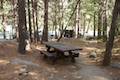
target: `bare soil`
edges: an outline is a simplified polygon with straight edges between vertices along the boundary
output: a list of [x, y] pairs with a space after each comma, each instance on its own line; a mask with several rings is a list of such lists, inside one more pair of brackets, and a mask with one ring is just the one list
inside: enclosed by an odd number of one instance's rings
[[[61, 42], [77, 46], [83, 48], [82, 52], [81, 50], [80, 53], [80, 57], [78, 58], [76, 58], [76, 63], [71, 63], [68, 59], [64, 60], [60, 60], [54, 65], [51, 64], [51, 61], [43, 59], [43, 55], [40, 54], [40, 50], [45, 49], [43, 45], [39, 44], [35, 45], [31, 45], [32, 49], [29, 51], [24, 55], [21, 54], [17, 52], [17, 42], [12, 40], [13, 41], [0, 41], [0, 80], [120, 80], [120, 68], [112, 66], [106, 67], [101, 66], [101, 62], [103, 53], [105, 48], [105, 43], [94, 41], [88, 41], [77, 39], [65, 39], [61, 41]], [[116, 48], [119, 52], [118, 46], [119, 46], [117, 41], [117, 48], [116, 46], [114, 47], [115, 51], [113, 51], [117, 56], [113, 56], [113, 63], [119, 63], [120, 61], [120, 57], [118, 57], [120, 53], [116, 52]], [[93, 52], [94, 50], [97, 54], [98, 55], [97, 58], [93, 59], [89, 58], [90, 53]]]

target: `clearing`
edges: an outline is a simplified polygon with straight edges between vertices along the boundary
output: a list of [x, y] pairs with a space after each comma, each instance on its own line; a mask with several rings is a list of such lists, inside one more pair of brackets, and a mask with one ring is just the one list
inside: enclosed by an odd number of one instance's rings
[[[17, 42], [12, 40], [13, 41], [1, 41], [0, 44], [0, 80], [120, 80], [120, 71], [119, 64], [120, 60], [118, 56], [116, 58], [114, 55], [113, 60], [116, 64], [117, 62], [117, 67], [113, 64], [112, 66], [106, 67], [101, 66], [100, 61], [101, 63], [101, 57], [100, 52], [101, 54], [104, 50], [104, 45], [105, 43], [94, 41], [87, 41], [76, 39], [66, 39], [62, 40], [63, 44], [64, 42], [72, 45], [79, 46], [84, 49], [80, 52], [80, 57], [76, 59], [76, 63], [71, 63], [70, 61], [66, 61], [62, 60], [58, 61], [55, 65], [50, 64], [50, 62], [43, 59], [43, 57], [40, 53], [40, 50], [43, 49], [43, 45], [40, 44], [35, 46], [36, 45], [32, 45], [32, 47], [31, 51], [29, 51], [24, 55], [19, 54], [17, 51]], [[93, 59], [89, 58], [89, 56], [92, 52], [96, 52], [97, 56], [97, 57]], [[115, 45], [118, 46], [119, 44]]]

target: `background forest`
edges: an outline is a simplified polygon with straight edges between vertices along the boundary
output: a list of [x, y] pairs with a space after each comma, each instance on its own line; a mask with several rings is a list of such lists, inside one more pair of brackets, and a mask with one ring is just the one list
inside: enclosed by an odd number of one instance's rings
[[[114, 4], [114, 0], [106, 0], [102, 1], [96, 0], [81, 0], [77, 1], [71, 0], [50, 0], [48, 3], [48, 28], [49, 32], [53, 33], [57, 37], [58, 34], [59, 36], [59, 32], [67, 26], [67, 29], [73, 29], [75, 32], [77, 37], [79, 33], [84, 36], [88, 33], [91, 36], [97, 36], [98, 38], [103, 37], [105, 40], [111, 24], [112, 12]], [[42, 30], [44, 26], [44, 1], [40, 0], [26, 0], [25, 8], [26, 12], [26, 23], [27, 29], [30, 33], [30, 36], [35, 33], [35, 30], [42, 31]], [[15, 32], [12, 32], [12, 36], [17, 30], [18, 16], [17, 11], [18, 9], [17, 0], [1, 0], [1, 6], [0, 11], [1, 9], [0, 16], [0, 23], [1, 21], [0, 27], [0, 31], [3, 32], [7, 27], [7, 26], [11, 25], [12, 30], [15, 30]], [[119, 27], [118, 27], [116, 36], [118, 33], [119, 35]]]

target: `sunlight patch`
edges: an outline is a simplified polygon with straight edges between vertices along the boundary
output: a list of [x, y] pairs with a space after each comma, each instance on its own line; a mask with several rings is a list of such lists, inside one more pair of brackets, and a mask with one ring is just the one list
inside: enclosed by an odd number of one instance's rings
[[0, 64], [5, 65], [10, 63], [10, 61], [6, 60], [0, 60]]
[[99, 76], [94, 76], [94, 79], [92, 80], [111, 80], [105, 77]]

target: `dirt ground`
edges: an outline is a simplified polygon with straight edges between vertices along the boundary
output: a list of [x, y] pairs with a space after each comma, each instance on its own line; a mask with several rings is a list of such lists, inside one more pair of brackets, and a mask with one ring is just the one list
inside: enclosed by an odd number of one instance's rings
[[[120, 80], [120, 67], [117, 67], [113, 65], [106, 67], [101, 66], [101, 59], [103, 52], [105, 48], [105, 43], [94, 41], [88, 41], [77, 39], [65, 39], [61, 41], [61, 42], [76, 46], [83, 48], [82, 52], [81, 50], [80, 53], [80, 57], [78, 58], [76, 58], [76, 63], [71, 63], [68, 59], [64, 60], [60, 60], [54, 65], [53, 66], [49, 60], [45, 60], [43, 59], [43, 55], [40, 54], [40, 50], [45, 48], [43, 47], [44, 46], [40, 44], [36, 46], [32, 45], [32, 49], [29, 51], [24, 55], [19, 54], [17, 51], [17, 42], [15, 41], [0, 41], [0, 80]], [[120, 57], [117, 57], [120, 55], [116, 54], [119, 53], [120, 54], [118, 46], [120, 45], [116, 44], [117, 47], [114, 47], [115, 51], [113, 49], [113, 52], [118, 56], [114, 56], [112, 61], [115, 63], [119, 64], [120, 62]], [[89, 56], [92, 52], [96, 52], [97, 53], [97, 57], [94, 59], [89, 58]], [[118, 64], [117, 66], [119, 66]], [[116, 51], [117, 49], [117, 52]]]

